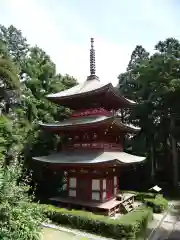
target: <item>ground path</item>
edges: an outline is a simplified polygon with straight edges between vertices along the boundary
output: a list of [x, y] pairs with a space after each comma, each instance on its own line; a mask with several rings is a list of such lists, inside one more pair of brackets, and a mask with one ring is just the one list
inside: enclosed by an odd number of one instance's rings
[[163, 217], [161, 221], [160, 219], [159, 225], [156, 229], [150, 236], [148, 239], [149, 240], [180, 240], [180, 201], [171, 201], [170, 204], [169, 210]]
[[53, 224], [51, 224], [45, 223], [41, 225], [44, 227], [45, 227], [43, 231], [45, 234], [43, 234], [42, 239], [43, 240], [47, 240], [51, 239], [56, 240], [56, 239], [69, 240], [115, 240], [111, 238], [107, 238], [92, 234], [75, 229], [73, 229], [61, 226], [57, 226]]

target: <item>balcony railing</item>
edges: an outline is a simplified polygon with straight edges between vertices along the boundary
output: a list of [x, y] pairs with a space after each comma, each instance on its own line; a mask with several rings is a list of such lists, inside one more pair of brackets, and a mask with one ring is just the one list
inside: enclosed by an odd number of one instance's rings
[[92, 143], [78, 143], [70, 144], [63, 146], [64, 151], [65, 150], [68, 149], [96, 149], [113, 150], [122, 151], [122, 146], [121, 144], [111, 143], [98, 142], [94, 143], [94, 142]]

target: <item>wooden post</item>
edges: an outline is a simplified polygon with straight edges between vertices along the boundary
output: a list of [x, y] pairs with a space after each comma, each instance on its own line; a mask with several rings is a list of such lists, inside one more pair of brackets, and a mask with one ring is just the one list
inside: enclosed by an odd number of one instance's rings
[[104, 179], [100, 178], [100, 202], [103, 202], [103, 180]]

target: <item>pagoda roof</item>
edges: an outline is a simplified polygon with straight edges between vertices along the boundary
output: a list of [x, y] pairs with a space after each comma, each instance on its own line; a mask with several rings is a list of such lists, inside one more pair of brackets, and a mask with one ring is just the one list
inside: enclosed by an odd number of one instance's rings
[[120, 117], [116, 116], [88, 116], [84, 117], [76, 117], [65, 120], [60, 122], [50, 123], [40, 123], [40, 126], [47, 129], [52, 130], [65, 130], [88, 126], [88, 128], [92, 127], [96, 127], [98, 125], [109, 125], [114, 124], [118, 127], [122, 129], [123, 131], [132, 132], [139, 132], [140, 130], [140, 128], [132, 125], [122, 123]]
[[[109, 108], [114, 108], [112, 107], [117, 108], [122, 106], [127, 107], [131, 106], [136, 105], [136, 102], [130, 100], [119, 94], [118, 89], [114, 87], [111, 83], [105, 84], [100, 82], [98, 78], [95, 75], [94, 79], [88, 80], [73, 87], [69, 89], [56, 93], [50, 94], [46, 96], [49, 100], [53, 102], [58, 103], [66, 107], [69, 107], [73, 109], [76, 109], [83, 105], [82, 99], [86, 98], [87, 99], [89, 100], [87, 103], [86, 101], [86, 106], [91, 105], [92, 99], [90, 103], [90, 100], [88, 98], [89, 98], [93, 97], [93, 101], [95, 101], [102, 105], [105, 104], [109, 104]], [[104, 102], [104, 97], [106, 97], [107, 101], [107, 103]], [[76, 99], [76, 102], [74, 102], [74, 99]], [[108, 103], [111, 100], [112, 103]], [[97, 99], [94, 98], [97, 97]]]
[[79, 151], [65, 152], [57, 153], [46, 156], [37, 157], [33, 157], [34, 160], [40, 161], [45, 163], [60, 164], [64, 165], [65, 164], [88, 164], [86, 165], [93, 164], [102, 164], [100, 163], [109, 164], [128, 164], [137, 163], [141, 162], [145, 160], [145, 157], [142, 157], [129, 154], [125, 152], [116, 152], [118, 151], [112, 152], [97, 151], [99, 150], [95, 151]]

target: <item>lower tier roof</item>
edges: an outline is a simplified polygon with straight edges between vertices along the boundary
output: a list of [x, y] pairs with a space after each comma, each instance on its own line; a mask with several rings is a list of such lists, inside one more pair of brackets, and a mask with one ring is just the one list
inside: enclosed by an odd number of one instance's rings
[[121, 121], [120, 117], [116, 116], [90, 116], [86, 117], [70, 118], [60, 122], [52, 123], [40, 123], [40, 126], [47, 129], [52, 130], [57, 130], [70, 129], [79, 127], [88, 126], [89, 128], [92, 126], [106, 124], [110, 124], [114, 123], [116, 125], [121, 129], [128, 132], [139, 132], [140, 130], [140, 128], [135, 126], [123, 123]]
[[90, 152], [84, 151], [75, 151], [71, 152], [64, 152], [52, 154], [47, 156], [37, 157], [33, 157], [34, 160], [40, 161], [45, 163], [64, 164], [91, 164], [108, 163], [112, 163], [115, 161], [116, 164], [125, 164], [136, 163], [141, 162], [145, 160], [145, 157], [142, 157], [129, 154], [125, 152], [114, 152], [94, 151], [88, 151]]

